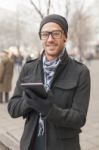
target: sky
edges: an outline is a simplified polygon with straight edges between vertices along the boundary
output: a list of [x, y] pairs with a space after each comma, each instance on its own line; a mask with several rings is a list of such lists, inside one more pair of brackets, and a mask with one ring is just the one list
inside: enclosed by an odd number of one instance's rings
[[[18, 2], [19, 1], [20, 3], [21, 0], [0, 0], [0, 7], [5, 8], [10, 10], [14, 10], [12, 11], [16, 10], [16, 9]], [[84, 0], [89, 4], [94, 0]], [[76, 1], [80, 1], [82, 0], [78, 0]], [[35, 1], [36, 0], [34, 0], [34, 1]]]
[[15, 10], [16, 10], [17, 5], [18, 1], [19, 0], [0, 0], [0, 7], [3, 8], [14, 11]]

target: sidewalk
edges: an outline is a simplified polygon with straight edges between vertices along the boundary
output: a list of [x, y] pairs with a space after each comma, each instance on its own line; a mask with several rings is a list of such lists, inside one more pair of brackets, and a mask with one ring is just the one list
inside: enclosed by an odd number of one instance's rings
[[7, 104], [0, 104], [0, 141], [5, 145], [12, 150], [19, 150], [19, 143], [23, 128], [24, 122], [24, 120], [22, 118], [12, 119], [9, 115], [7, 111]]
[[99, 61], [94, 61], [90, 64], [92, 65], [89, 67], [91, 75], [91, 96], [89, 108], [87, 119], [87, 120], [86, 124], [84, 128], [82, 128], [83, 132], [81, 135], [81, 142], [82, 150], [99, 150]]
[[[92, 85], [91, 92], [91, 97], [88, 114], [87, 118], [87, 122], [85, 126], [85, 127], [82, 128], [82, 132], [83, 131], [80, 136], [81, 142], [81, 146], [82, 150], [99, 150], [99, 68], [99, 61], [93, 61], [91, 65], [89, 67], [91, 74]], [[0, 141], [4, 144], [10, 148], [10, 150], [19, 150], [19, 142], [23, 131], [24, 121], [22, 118], [12, 119], [9, 115], [7, 111], [7, 104], [3, 103], [4, 104], [0, 104]], [[1, 148], [0, 150], [2, 150]]]

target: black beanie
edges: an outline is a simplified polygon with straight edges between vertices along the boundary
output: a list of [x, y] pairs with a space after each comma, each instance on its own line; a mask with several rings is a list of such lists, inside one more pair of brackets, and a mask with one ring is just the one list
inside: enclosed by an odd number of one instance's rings
[[68, 28], [68, 24], [65, 18], [62, 16], [55, 14], [51, 14], [53, 15], [49, 15], [44, 18], [43, 19], [41, 22], [39, 31], [39, 35], [44, 24], [48, 23], [49, 22], [53, 22], [58, 24], [63, 30], [66, 36], [67, 36]]

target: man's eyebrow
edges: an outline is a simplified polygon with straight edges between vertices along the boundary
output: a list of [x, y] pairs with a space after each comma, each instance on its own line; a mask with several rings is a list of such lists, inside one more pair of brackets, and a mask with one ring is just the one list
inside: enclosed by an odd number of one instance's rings
[[47, 31], [49, 30], [41, 31], [42, 32], [48, 32], [59, 31], [63, 31], [59, 29], [55, 29], [57, 30]]

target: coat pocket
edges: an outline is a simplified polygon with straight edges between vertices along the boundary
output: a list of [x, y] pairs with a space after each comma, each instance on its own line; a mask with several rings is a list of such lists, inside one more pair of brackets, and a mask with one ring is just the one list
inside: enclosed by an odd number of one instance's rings
[[73, 100], [73, 96], [74, 96], [77, 85], [77, 81], [72, 80], [74, 81], [59, 80], [61, 81], [56, 82], [53, 89], [53, 92], [55, 96], [56, 97], [54, 101], [56, 102], [54, 103], [58, 105], [56, 106], [58, 106], [65, 109], [66, 108], [70, 108], [72, 105]]
[[71, 81], [65, 80], [59, 80], [55, 85], [54, 87], [61, 88], [59, 89], [67, 90], [75, 88], [77, 85], [77, 81], [75, 80], [69, 80]]

